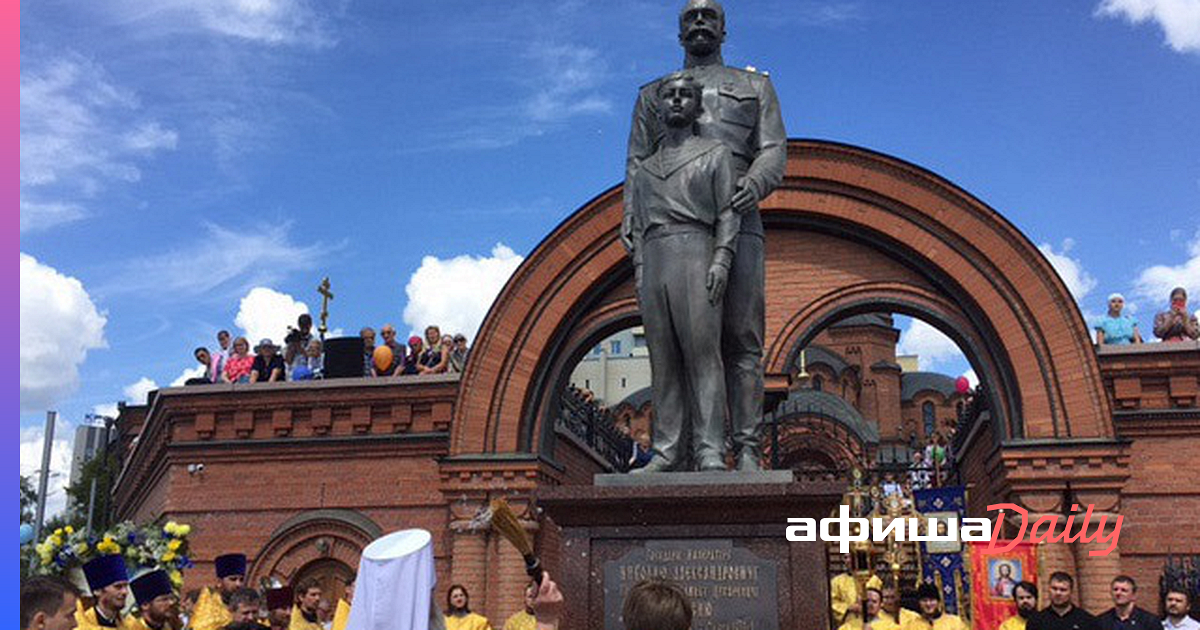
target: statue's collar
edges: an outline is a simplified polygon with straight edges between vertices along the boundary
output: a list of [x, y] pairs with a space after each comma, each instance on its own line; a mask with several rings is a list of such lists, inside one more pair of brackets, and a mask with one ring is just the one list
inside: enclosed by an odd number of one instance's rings
[[668, 151], [663, 145], [644, 165], [652, 174], [661, 179], [665, 179], [675, 173], [678, 169], [720, 146], [720, 141], [693, 136], [689, 138], [679, 147]]

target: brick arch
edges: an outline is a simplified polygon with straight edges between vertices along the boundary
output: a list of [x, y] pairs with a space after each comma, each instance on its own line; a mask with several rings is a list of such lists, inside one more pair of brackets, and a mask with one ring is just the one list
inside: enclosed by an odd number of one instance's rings
[[[1087, 328], [1067, 288], [1035, 246], [999, 213], [940, 176], [898, 159], [856, 147], [821, 141], [789, 141], [787, 172], [782, 186], [761, 205], [767, 233], [767, 371], [785, 374], [789, 352], [827, 317], [880, 304], [931, 317], [995, 370], [991, 378], [1004, 384], [1010, 433], [1027, 437], [1112, 437], [1112, 421]], [[461, 385], [451, 440], [451, 455], [542, 451], [547, 386], [584, 321], [603, 328], [595, 311], [608, 309], [608, 317], [633, 322], [630, 282], [632, 268], [618, 239], [622, 205], [619, 185], [597, 196], [555, 228], [522, 264], [494, 303], [482, 327]], [[865, 290], [856, 296], [828, 295], [830, 287], [861, 285]], [[820, 246], [845, 255], [832, 257], [805, 250]], [[809, 306], [822, 298], [830, 304], [824, 309]]]
[[1004, 437], [1021, 437], [1025, 431], [1021, 423], [1021, 399], [1013, 371], [1005, 356], [996, 354], [997, 345], [994, 331], [980, 330], [954, 302], [927, 289], [899, 283], [883, 282], [865, 282], [855, 285], [832, 287], [795, 313], [783, 326], [773, 345], [766, 350], [765, 362], [767, 373], [784, 372], [796, 362], [799, 352], [821, 331], [837, 321], [855, 314], [884, 311], [894, 312], [917, 317], [936, 327], [956, 342], [980, 377], [992, 390], [1001, 393], [992, 412], [999, 425], [1005, 428]]
[[354, 510], [326, 509], [301, 513], [287, 520], [274, 531], [269, 541], [255, 558], [249, 572], [250, 583], [274, 576], [282, 578], [285, 583], [290, 583], [301, 573], [315, 565], [337, 563], [351, 568], [357, 567], [362, 550], [373, 540], [381, 536], [383, 531], [373, 520]]
[[803, 460], [811, 454], [815, 453], [832, 464], [830, 472], [845, 471], [862, 466], [868, 458], [869, 448], [857, 435], [832, 419], [816, 414], [796, 414], [780, 420], [779, 433], [775, 440], [766, 439], [763, 443], [763, 460], [769, 463], [774, 456], [773, 450], [778, 443], [780, 461], [786, 468], [788, 459]]

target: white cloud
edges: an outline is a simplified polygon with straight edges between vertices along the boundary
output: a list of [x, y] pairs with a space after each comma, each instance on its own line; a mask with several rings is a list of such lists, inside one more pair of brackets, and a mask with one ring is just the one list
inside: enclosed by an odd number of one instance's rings
[[97, 416], [104, 417], [113, 418], [115, 419], [119, 414], [119, 408], [117, 403], [113, 402], [114, 403], [105, 403], [94, 405], [92, 413]]
[[295, 326], [299, 315], [309, 312], [307, 305], [296, 300], [291, 296], [265, 287], [254, 287], [242, 298], [234, 323], [242, 329], [252, 348], [263, 338], [270, 338], [275, 344], [282, 345], [282, 341], [289, 326]]
[[941, 365], [956, 361], [964, 360], [960, 350], [955, 342], [935, 327], [921, 320], [914, 319], [908, 329], [902, 332], [896, 347], [896, 355], [918, 355], [918, 368], [923, 371], [930, 371]]
[[[74, 427], [60, 416], [56, 422], [49, 469], [50, 477], [47, 483], [46, 512], [47, 517], [62, 512], [66, 506], [66, 488], [69, 484]], [[39, 475], [44, 445], [44, 425], [39, 425], [22, 428], [20, 432], [20, 472], [22, 476], [30, 477], [36, 491], [38, 487]]]
[[104, 337], [106, 317], [99, 312], [79, 280], [62, 274], [24, 253], [20, 253], [20, 401], [22, 410], [39, 410], [52, 406], [78, 387], [78, 373], [90, 350], [107, 347]]
[[332, 45], [334, 41], [322, 16], [310, 3], [299, 0], [195, 0], [182, 3], [196, 13], [206, 27], [220, 34], [268, 44], [296, 44], [320, 48]]
[[745, 17], [739, 16], [739, 22], [743, 19], [750, 20], [767, 27], [776, 29], [789, 28], [836, 27], [865, 20], [869, 17], [861, 2], [816, 0], [759, 0], [754, 4], [763, 8]]
[[539, 136], [560, 129], [581, 116], [607, 115], [613, 112], [613, 103], [601, 90], [609, 75], [607, 63], [596, 48], [543, 40], [531, 43], [522, 57], [525, 62], [515, 71], [507, 74], [510, 82], [517, 85], [518, 95], [508, 104], [466, 108], [460, 111], [453, 127], [438, 133], [434, 146], [440, 149], [448, 147], [460, 149], [490, 149], [511, 146], [526, 138]]
[[142, 176], [137, 164], [161, 150], [175, 149], [177, 133], [153, 121], [138, 119], [139, 103], [134, 95], [111, 82], [100, 65], [76, 54], [67, 54], [46, 62], [31, 60], [23, 55], [20, 83], [21, 133], [20, 151], [21, 231], [43, 229], [86, 217], [87, 211], [84, 203], [113, 182], [136, 182]]
[[195, 367], [183, 369], [179, 376], [176, 377], [170, 384], [171, 387], [176, 387], [184, 385], [187, 380], [194, 378], [200, 378], [205, 376], [207, 370], [204, 366], [197, 364]]
[[131, 0], [120, 0], [111, 7], [125, 22], [136, 22], [142, 31], [157, 29], [165, 34], [173, 34], [181, 31], [200, 30], [224, 36], [267, 45], [296, 45], [314, 48], [323, 48], [333, 45], [335, 41], [326, 15], [317, 10], [322, 4], [303, 0], [164, 0], [148, 3]]
[[1097, 281], [1085, 270], [1081, 261], [1068, 255], [1074, 244], [1073, 239], [1068, 238], [1063, 241], [1060, 251], [1056, 251], [1054, 247], [1047, 243], [1040, 244], [1038, 248], [1051, 264], [1054, 269], [1062, 279], [1070, 292], [1077, 302], [1081, 302], [1087, 294], [1095, 288]]
[[1200, 230], [1198, 230], [1188, 245], [1188, 258], [1178, 265], [1155, 265], [1141, 271], [1134, 283], [1134, 293], [1155, 305], [1152, 311], [1163, 310], [1169, 299], [1169, 293], [1173, 288], [1181, 286], [1188, 290], [1189, 301], [1200, 300]]
[[1096, 9], [1096, 14], [1100, 16], [1123, 18], [1133, 24], [1141, 24], [1150, 21], [1156, 22], [1165, 34], [1166, 42], [1173, 50], [1183, 53], [1200, 53], [1200, 0], [1103, 0]]
[[125, 387], [123, 391], [126, 401], [132, 404], [139, 405], [143, 405], [147, 403], [148, 394], [153, 391], [159, 389], [158, 384], [152, 379], [143, 376], [137, 381]]
[[207, 222], [202, 233], [186, 240], [186, 245], [174, 250], [129, 261], [100, 292], [107, 294], [154, 294], [167, 299], [184, 299], [236, 295], [253, 287], [276, 283], [291, 273], [315, 268], [330, 249], [322, 244], [298, 245], [290, 241], [290, 224], [274, 225], [250, 225], [236, 230]]
[[964, 373], [960, 376], [966, 377], [972, 389], [976, 388], [979, 384], [979, 380], [977, 375], [974, 369], [969, 369]]
[[431, 256], [424, 257], [420, 266], [411, 276], [405, 290], [409, 301], [403, 312], [403, 318], [413, 331], [422, 332], [427, 325], [437, 324], [445, 334], [464, 333], [472, 342], [494, 300], [524, 258], [506, 246], [498, 243], [487, 258], [464, 255], [444, 260]]
[[[135, 382], [128, 385], [123, 389], [123, 401], [132, 405], [144, 405], [148, 403], [148, 396], [151, 392], [162, 388], [153, 378], [143, 376]], [[184, 385], [187, 379], [204, 376], [206, 369], [198, 364], [194, 367], [184, 368], [176, 378], [170, 383], [169, 387], [176, 387]], [[93, 413], [98, 416], [116, 418], [119, 413], [118, 403], [104, 403], [93, 406]]]
[[541, 122], [558, 122], [580, 114], [609, 113], [612, 108], [612, 103], [595, 92], [605, 77], [606, 67], [597, 50], [583, 46], [563, 44], [535, 43], [525, 56], [539, 69], [538, 75], [537, 90], [525, 104], [526, 113], [534, 120]]

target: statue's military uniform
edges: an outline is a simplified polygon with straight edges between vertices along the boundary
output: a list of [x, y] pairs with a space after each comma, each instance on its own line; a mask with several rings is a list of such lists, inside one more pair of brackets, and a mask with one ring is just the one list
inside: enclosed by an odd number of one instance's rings
[[[786, 160], [786, 134], [777, 97], [770, 80], [765, 74], [714, 64], [686, 68], [703, 88], [702, 113], [697, 123], [700, 137], [719, 140], [731, 150], [736, 175], [740, 186], [752, 188], [760, 201], [770, 194], [782, 181]], [[764, 233], [760, 214], [756, 205], [743, 214], [734, 258], [724, 299], [721, 340], [726, 379], [726, 387], [733, 427], [733, 446], [741, 452], [739, 464], [748, 458], [757, 461], [759, 454], [757, 432], [763, 409], [763, 386], [762, 365], [765, 309], [764, 280]], [[660, 79], [642, 87], [634, 112], [628, 150], [626, 182], [633, 181], [641, 162], [653, 155], [665, 133], [655, 98]], [[630, 190], [626, 189], [623, 238], [627, 244], [632, 234]]]

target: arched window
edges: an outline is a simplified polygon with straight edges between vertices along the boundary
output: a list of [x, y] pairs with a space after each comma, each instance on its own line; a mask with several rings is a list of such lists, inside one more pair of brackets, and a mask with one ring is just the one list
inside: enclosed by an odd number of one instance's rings
[[928, 438], [934, 434], [936, 425], [935, 408], [934, 403], [927, 401], [922, 406], [923, 421], [925, 437]]
[[823, 378], [819, 375], [814, 375], [812, 379], [812, 389], [815, 391], [822, 391], [823, 385]]

